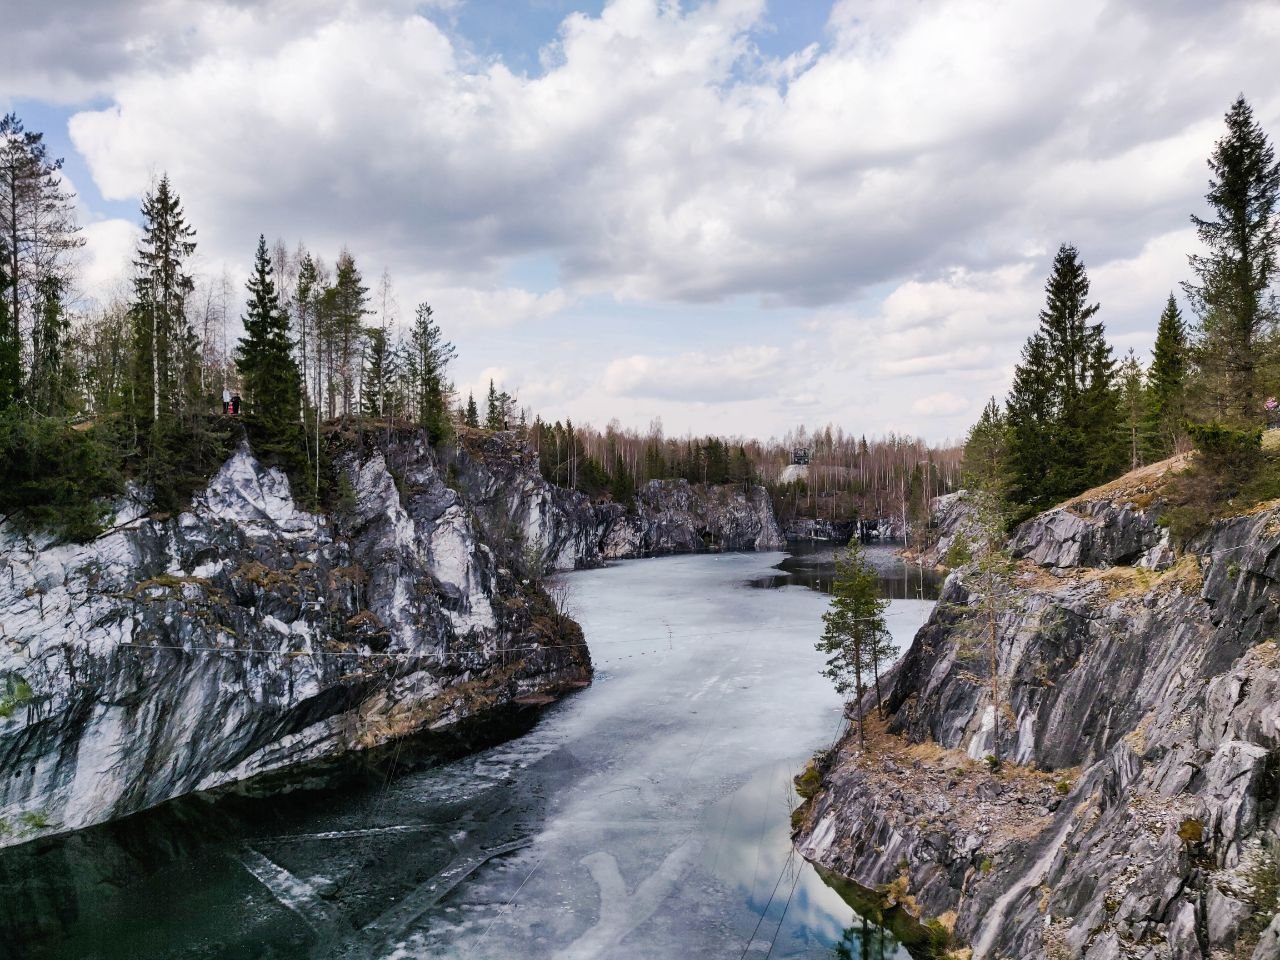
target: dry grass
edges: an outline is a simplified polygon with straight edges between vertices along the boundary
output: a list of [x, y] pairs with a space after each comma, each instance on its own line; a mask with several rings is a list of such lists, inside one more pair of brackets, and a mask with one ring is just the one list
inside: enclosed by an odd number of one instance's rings
[[1163, 494], [1170, 480], [1175, 476], [1188, 470], [1192, 454], [1181, 454], [1170, 458], [1138, 468], [1114, 480], [1078, 495], [1062, 506], [1075, 509], [1090, 502], [1103, 500], [1113, 502], [1132, 502], [1141, 507], [1146, 507]]
[[1203, 578], [1198, 559], [1195, 555], [1188, 554], [1180, 558], [1171, 566], [1160, 572], [1129, 566], [1119, 566], [1102, 569], [1091, 569], [1068, 581], [1073, 584], [1096, 582], [1102, 585], [1107, 599], [1113, 601], [1140, 597], [1155, 591], [1167, 593], [1178, 587], [1185, 593], [1197, 593], [1203, 585]]

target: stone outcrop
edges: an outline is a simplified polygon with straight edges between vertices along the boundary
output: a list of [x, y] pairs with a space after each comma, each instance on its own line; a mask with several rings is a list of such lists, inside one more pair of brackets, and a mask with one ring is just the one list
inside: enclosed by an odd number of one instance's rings
[[600, 565], [608, 560], [712, 550], [746, 551], [783, 549], [786, 541], [766, 489], [758, 485], [694, 485], [685, 480], [651, 480], [638, 490], [630, 509], [607, 500], [594, 501], [584, 494], [547, 484], [539, 475], [534, 454], [523, 449], [510, 433], [472, 437], [482, 455], [465, 459], [458, 469], [467, 473], [469, 485], [479, 492], [477, 501], [491, 525], [521, 539], [548, 569], [562, 570]]
[[514, 435], [472, 433], [434, 450], [417, 430], [342, 441], [334, 455], [338, 489], [327, 515], [301, 509], [281, 471], [263, 466], [243, 445], [177, 517], [152, 517], [142, 497], [119, 504], [108, 533], [85, 545], [57, 544], [0, 527], [0, 846], [115, 819], [185, 794], [221, 790], [268, 790], [328, 782], [358, 764], [461, 748], [511, 712], [525, 711], [591, 679], [590, 659], [580, 631], [539, 585], [543, 571], [601, 564], [611, 558], [707, 549], [773, 549], [784, 542], [764, 489], [699, 488], [680, 481], [651, 483], [639, 492], [633, 511], [549, 485]]
[[420, 433], [337, 454], [341, 502], [327, 517], [300, 509], [282, 472], [262, 466], [245, 446], [232, 456], [183, 514], [169, 519], [150, 518], [139, 504], [122, 503], [110, 531], [86, 545], [54, 545], [5, 532], [0, 554], [0, 610], [4, 611], [0, 656], [0, 736], [0, 845], [115, 819], [187, 793], [258, 784], [277, 776], [302, 780], [411, 737], [460, 730], [477, 717], [525, 700], [544, 700], [590, 679], [590, 658], [575, 623], [559, 616], [547, 596], [515, 574], [511, 559], [478, 525], [464, 483], [453, 487]]
[[601, 543], [601, 556], [610, 559], [712, 550], [745, 551], [779, 550], [785, 546], [785, 539], [766, 489], [755, 485], [744, 491], [742, 487], [727, 485], [710, 486], [694, 485], [684, 480], [652, 480], [637, 491], [634, 512], [610, 516]]
[[[1280, 651], [1275, 643], [1280, 609], [1280, 505], [1217, 523], [1179, 553], [1170, 545], [1154, 508], [1107, 489], [1026, 522], [1010, 540], [1023, 590], [998, 620], [997, 651], [1002, 693], [998, 712], [992, 708], [984, 624], [976, 612], [976, 572], [964, 567], [949, 576], [940, 603], [900, 663], [887, 699], [888, 719], [864, 755], [849, 737], [823, 764], [823, 785], [807, 809], [797, 840], [804, 855], [863, 886], [907, 896], [920, 919], [940, 918], [975, 958], [1273, 960], [1277, 957], [1280, 832]], [[997, 772], [985, 762], [998, 746], [1006, 764]]]

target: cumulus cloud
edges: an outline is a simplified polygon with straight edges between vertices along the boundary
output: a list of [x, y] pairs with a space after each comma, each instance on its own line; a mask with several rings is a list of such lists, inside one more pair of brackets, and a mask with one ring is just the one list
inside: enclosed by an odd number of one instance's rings
[[[1280, 129], [1272, 63], [1280, 29], [1275, 3], [1108, 0], [1005, 2], [1001, 0], [838, 0], [821, 41], [775, 55], [760, 52], [771, 11], [765, 0], [609, 0], [598, 15], [568, 14], [534, 73], [516, 72], [499, 57], [476, 58], [441, 7], [404, 0], [212, 0], [197, 7], [175, 0], [25, 5], [15, 22], [17, 57], [0, 75], [21, 96], [102, 98], [72, 118], [70, 132], [105, 197], [136, 198], [165, 169], [183, 196], [207, 258], [245, 262], [258, 232], [300, 237], [323, 252], [348, 244], [362, 262], [389, 266], [407, 300], [428, 299], [475, 330], [511, 330], [565, 319], [577, 304], [684, 303], [694, 327], [708, 304], [739, 302], [788, 318], [773, 336], [757, 327], [737, 351], [653, 341], [592, 355], [607, 377], [543, 376], [541, 383], [580, 384], [603, 420], [645, 398], [672, 404], [771, 397], [781, 417], [856, 414], [914, 429], [946, 417], [954, 433], [974, 410], [936, 399], [1002, 392], [1021, 341], [1034, 326], [1047, 264], [1060, 241], [1079, 246], [1117, 342], [1141, 347], [1192, 243], [1186, 219], [1204, 190], [1206, 157], [1231, 99], [1243, 87], [1268, 130]], [[511, 264], [529, 256], [553, 260], [557, 276], [541, 290], [509, 282]], [[884, 399], [929, 379], [930, 411]], [[529, 350], [500, 360], [514, 379], [535, 382]], [[579, 319], [575, 337], [600, 321]]]
[[[241, 4], [197, 21], [184, 62], [125, 75], [113, 85], [111, 106], [75, 117], [71, 132], [108, 197], [136, 196], [159, 168], [169, 169], [215, 244], [246, 232], [246, 219], [334, 242], [339, 236], [391, 262], [402, 247], [450, 272], [484, 276], [504, 257], [554, 249], [567, 282], [581, 291], [698, 302], [746, 292], [798, 304], [839, 301], [875, 282], [961, 265], [980, 268], [1061, 238], [1131, 256], [1153, 224], [1167, 228], [1184, 217], [1217, 116], [1239, 83], [1253, 75], [1260, 94], [1277, 27], [1247, 4], [1190, 22], [1152, 7], [955, 0], [916, 5], [842, 3], [835, 6], [825, 47], [787, 62], [760, 57], [751, 39], [768, 14], [762, 0], [720, 0], [685, 9], [655, 0], [613, 0], [599, 16], [567, 16], [538, 76], [515, 75], [500, 61], [472, 64], [438, 24], [403, 4], [324, 4], [302, 15], [286, 38], [275, 32], [285, 18], [274, 5]], [[1232, 43], [1236, 55], [1225, 64], [1214, 39]], [[1116, 230], [1120, 216], [1140, 221]]]

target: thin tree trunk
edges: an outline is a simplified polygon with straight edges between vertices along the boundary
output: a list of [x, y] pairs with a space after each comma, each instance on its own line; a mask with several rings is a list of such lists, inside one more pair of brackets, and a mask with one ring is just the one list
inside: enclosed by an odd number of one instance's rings
[[990, 636], [990, 663], [992, 690], [993, 720], [993, 752], [997, 768], [1001, 763], [1000, 746], [1000, 705], [997, 636], [997, 619], [995, 613], [994, 603], [989, 599], [988, 612]]

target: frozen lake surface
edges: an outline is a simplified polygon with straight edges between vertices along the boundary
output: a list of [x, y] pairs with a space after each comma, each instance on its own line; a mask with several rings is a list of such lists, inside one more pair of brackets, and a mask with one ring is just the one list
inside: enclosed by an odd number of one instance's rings
[[[0, 938], [21, 957], [132, 958], [552, 958], [561, 959], [907, 957], [886, 933], [865, 934], [860, 919], [790, 847], [791, 779], [814, 751], [830, 745], [840, 725], [840, 701], [818, 672], [822, 661], [814, 646], [827, 598], [815, 590], [823, 558], [812, 555], [790, 574], [776, 569], [784, 554], [704, 555], [633, 561], [566, 576], [570, 611], [583, 625], [597, 665], [595, 685], [549, 708], [530, 733], [496, 748], [382, 785], [310, 798], [280, 798], [248, 817], [220, 812], [197, 816], [185, 808], [148, 815], [48, 847], [0, 857]], [[892, 600], [888, 621], [900, 646], [906, 645], [933, 605], [925, 589], [897, 589], [902, 572], [885, 547], [868, 550], [886, 572], [886, 594], [918, 597]]]

